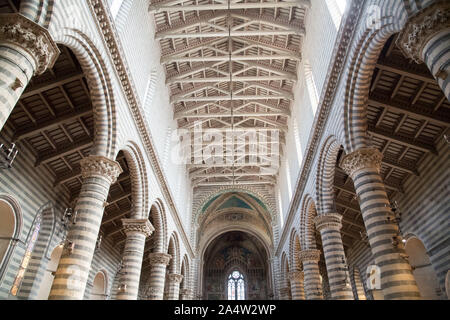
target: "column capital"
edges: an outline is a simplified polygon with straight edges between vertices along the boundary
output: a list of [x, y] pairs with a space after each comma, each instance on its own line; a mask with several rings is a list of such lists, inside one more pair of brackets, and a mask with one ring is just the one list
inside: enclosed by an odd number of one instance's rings
[[288, 295], [290, 292], [290, 288], [288, 287], [282, 287], [284, 288], [280, 288], [280, 294], [283, 295]]
[[304, 275], [303, 271], [297, 270], [293, 271], [290, 271], [288, 275], [290, 281], [294, 280], [301, 281], [304, 279]]
[[342, 215], [337, 213], [328, 213], [326, 214], [320, 215], [316, 217], [315, 217], [314, 221], [316, 228], [319, 232], [323, 229], [329, 229], [340, 230], [342, 226]]
[[159, 264], [167, 266], [172, 258], [170, 254], [162, 253], [151, 253], [149, 254], [150, 264], [152, 265]]
[[53, 67], [60, 53], [60, 52], [56, 44], [51, 37], [47, 29], [30, 20], [19, 13], [15, 13], [11, 14], [0, 14], [0, 41], [7, 42], [22, 48], [30, 54], [34, 58], [36, 67], [35, 74], [38, 75], [44, 73], [49, 68]]
[[171, 272], [168, 276], [170, 284], [171, 283], [181, 283], [182, 279], [183, 281], [184, 276], [180, 274], [172, 273]]
[[306, 250], [303, 250], [299, 252], [299, 257], [300, 261], [304, 262], [307, 261], [313, 261], [318, 262], [320, 259], [320, 251], [316, 249], [310, 249]]
[[399, 35], [396, 42], [398, 46], [402, 51], [406, 57], [412, 59], [417, 63], [423, 62], [422, 55], [423, 49], [431, 37], [443, 29], [450, 27], [450, 3], [447, 1], [437, 1], [437, 2], [420, 11], [411, 17]]
[[377, 148], [370, 148], [362, 148], [344, 156], [342, 160], [340, 165], [343, 170], [353, 179], [356, 172], [361, 169], [368, 168], [375, 168], [380, 173], [382, 159], [383, 155]]
[[141, 233], [145, 235], [145, 237], [149, 237], [153, 232], [155, 230], [148, 219], [121, 219], [124, 230], [124, 231], [127, 235], [133, 233]]
[[109, 159], [103, 156], [90, 156], [81, 160], [80, 162], [82, 177], [84, 178], [97, 175], [98, 176], [105, 177], [110, 180], [112, 185], [116, 181], [118, 176], [122, 173], [122, 169], [119, 163], [115, 161]]

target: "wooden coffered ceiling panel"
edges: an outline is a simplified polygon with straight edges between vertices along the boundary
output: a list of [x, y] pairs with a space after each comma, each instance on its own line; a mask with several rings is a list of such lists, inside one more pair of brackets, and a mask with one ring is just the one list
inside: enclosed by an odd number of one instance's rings
[[[171, 95], [170, 99], [179, 128], [192, 130], [195, 123], [200, 123], [203, 133], [213, 128], [225, 132], [231, 130], [244, 134], [255, 129], [272, 129], [279, 130], [279, 144], [267, 145], [268, 154], [277, 153], [283, 155], [288, 119], [293, 98], [292, 90], [298, 77], [296, 73], [298, 63], [301, 59], [301, 49], [302, 39], [305, 34], [304, 21], [307, 9], [310, 5], [310, 1], [299, 0], [279, 1], [234, 1], [207, 0], [193, 1], [164, 0], [150, 2], [149, 11], [153, 13], [156, 26], [155, 38], [159, 41], [161, 48], [161, 61], [166, 71], [166, 81]], [[250, 161], [249, 156], [239, 158], [238, 153], [243, 150], [233, 144], [232, 163], [199, 163], [187, 165], [194, 187], [199, 186], [235, 184], [275, 184], [278, 170], [267, 170], [261, 163], [263, 159], [259, 157], [254, 161]], [[245, 146], [246, 153], [252, 155], [249, 146]], [[237, 163], [238, 159], [243, 159], [244, 163]], [[200, 149], [205, 150], [207, 142]]]

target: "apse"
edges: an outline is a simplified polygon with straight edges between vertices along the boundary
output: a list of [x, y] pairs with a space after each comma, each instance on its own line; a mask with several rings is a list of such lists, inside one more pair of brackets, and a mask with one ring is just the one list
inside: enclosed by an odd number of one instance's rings
[[266, 251], [260, 240], [246, 232], [236, 231], [231, 231], [221, 235], [212, 241], [206, 250], [204, 256], [203, 299], [212, 300], [260, 300], [267, 299], [270, 286], [268, 274], [268, 260]]

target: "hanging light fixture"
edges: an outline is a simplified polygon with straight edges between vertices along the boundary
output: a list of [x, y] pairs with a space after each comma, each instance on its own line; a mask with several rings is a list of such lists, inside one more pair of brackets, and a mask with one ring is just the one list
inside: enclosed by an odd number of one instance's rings
[[0, 168], [3, 169], [8, 169], [12, 168], [12, 165], [18, 153], [18, 150], [15, 144], [16, 143], [12, 143], [9, 148], [4, 144], [2, 142], [0, 145]]

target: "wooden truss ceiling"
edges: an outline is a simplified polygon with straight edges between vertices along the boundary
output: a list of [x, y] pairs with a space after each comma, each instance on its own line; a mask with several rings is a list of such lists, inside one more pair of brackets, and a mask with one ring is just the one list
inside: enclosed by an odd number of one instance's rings
[[[301, 57], [301, 43], [305, 33], [304, 18], [311, 1], [299, 0], [272, 1], [248, 0], [167, 0], [158, 1], [152, 0], [148, 11], [153, 12], [156, 25], [155, 37], [161, 45], [161, 61], [166, 71], [166, 82], [170, 90], [170, 99], [179, 128], [193, 130], [195, 123], [200, 123], [202, 130], [217, 129], [224, 133], [230, 130], [244, 134], [256, 129], [279, 129], [279, 144], [265, 144], [268, 156], [274, 153], [283, 154], [288, 119], [293, 98], [292, 90], [297, 79], [296, 69]], [[222, 157], [211, 157], [212, 163], [199, 162], [187, 165], [194, 186], [237, 184], [275, 184], [278, 170], [266, 170], [262, 164], [263, 158], [249, 159], [253, 154], [248, 145], [241, 147], [231, 144], [227, 161]], [[198, 142], [203, 152], [207, 147], [208, 142]], [[192, 149], [192, 161], [194, 156], [198, 149], [196, 145]], [[244, 149], [247, 156], [239, 155]]]
[[[436, 144], [448, 130], [450, 123], [450, 104], [425, 64], [417, 64], [406, 59], [395, 44], [396, 34], [387, 41], [387, 42], [377, 62], [371, 84], [367, 110], [368, 131], [371, 136], [372, 144], [383, 153], [383, 159], [381, 173], [388, 196], [391, 200], [395, 195], [404, 193], [403, 185], [410, 176], [420, 177], [423, 173], [418, 170], [419, 165], [428, 158], [437, 156]], [[355, 240], [361, 240], [360, 232], [365, 230], [360, 210], [352, 180], [337, 166], [334, 184], [337, 209], [343, 216], [344, 221], [342, 231], [344, 245], [348, 247], [352, 245]]]

